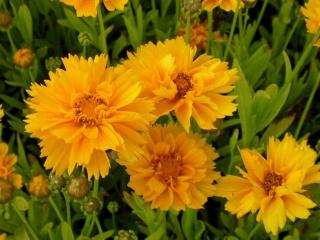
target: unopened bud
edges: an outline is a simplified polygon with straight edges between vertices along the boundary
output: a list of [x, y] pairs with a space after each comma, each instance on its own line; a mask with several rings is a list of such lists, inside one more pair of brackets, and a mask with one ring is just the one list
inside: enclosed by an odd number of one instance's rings
[[22, 48], [18, 50], [14, 53], [13, 59], [16, 65], [22, 68], [26, 68], [30, 67], [33, 63], [34, 59], [34, 55], [31, 49], [27, 48]]
[[82, 206], [83, 211], [90, 214], [94, 212], [99, 210], [101, 206], [101, 205], [98, 199], [94, 197], [88, 197], [84, 202]]
[[47, 71], [50, 71], [55, 72], [57, 68], [61, 67], [62, 63], [62, 62], [59, 57], [50, 57], [45, 60], [45, 64]]
[[0, 204], [2, 204], [6, 203], [12, 199], [13, 195], [14, 187], [10, 182], [5, 180], [1, 178], [0, 179]]
[[86, 32], [81, 32], [83, 33], [79, 33], [78, 38], [78, 40], [81, 46], [85, 47], [88, 46], [92, 43], [92, 37], [90, 33]]
[[119, 208], [119, 204], [117, 202], [113, 201], [112, 201], [108, 203], [107, 208], [110, 213], [114, 213], [118, 212]]
[[89, 193], [90, 189], [90, 185], [87, 178], [83, 176], [76, 176], [78, 177], [74, 177], [71, 179], [67, 189], [70, 196], [76, 199], [81, 199], [83, 198]]
[[114, 240], [138, 240], [138, 238], [136, 234], [133, 230], [119, 230], [117, 234], [114, 238]]
[[184, 10], [191, 13], [192, 14], [200, 11], [201, 7], [201, 0], [183, 0], [183, 6]]
[[6, 31], [7, 30], [8, 30], [12, 23], [12, 17], [9, 12], [0, 12], [0, 30]]
[[63, 186], [64, 188], [66, 184], [65, 178], [61, 175], [62, 176], [57, 176], [53, 174], [50, 174], [49, 179], [49, 187], [50, 191], [58, 191], [62, 190]]
[[44, 198], [48, 196], [50, 192], [48, 187], [49, 183], [48, 177], [44, 175], [35, 175], [37, 176], [32, 177], [31, 181], [28, 183], [27, 188], [29, 193], [33, 196], [39, 198]]

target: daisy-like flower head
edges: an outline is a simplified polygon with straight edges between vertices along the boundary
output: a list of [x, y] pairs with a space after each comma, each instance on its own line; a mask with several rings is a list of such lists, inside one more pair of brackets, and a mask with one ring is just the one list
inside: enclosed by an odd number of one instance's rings
[[[85, 16], [85, 17], [90, 16], [95, 17], [97, 14], [97, 8], [99, 4], [100, 0], [59, 0], [62, 2], [68, 5], [72, 6], [76, 9], [76, 13], [78, 17]], [[119, 10], [123, 10], [128, 0], [103, 0], [103, 2], [106, 8], [110, 11]]]
[[287, 216], [292, 222], [297, 218], [306, 219], [310, 214], [309, 209], [315, 207], [315, 203], [303, 194], [304, 191], [303, 186], [320, 181], [320, 166], [315, 164], [317, 155], [315, 151], [310, 148], [305, 141], [299, 144], [295, 140], [292, 136], [287, 134], [282, 141], [277, 140], [270, 138], [268, 146], [267, 159], [260, 155], [257, 151], [246, 149], [241, 150], [241, 156], [247, 172], [239, 169], [242, 176], [236, 176], [228, 175], [220, 179], [218, 183], [216, 192], [218, 196], [226, 197], [228, 201], [225, 206], [226, 210], [240, 217], [251, 211], [254, 213], [258, 210], [257, 221], [262, 221], [267, 232], [278, 233], [279, 229], [283, 228], [286, 222]]
[[3, 143], [0, 143], [0, 178], [1, 178], [7, 181], [11, 182], [12, 185], [17, 188], [21, 188], [22, 186], [22, 176], [16, 173], [15, 172], [15, 167], [14, 167], [17, 161], [17, 157], [13, 154], [8, 154], [8, 148], [7, 144]]
[[[308, 32], [315, 34], [317, 34], [320, 30], [320, 0], [309, 0], [308, 3], [306, 3], [304, 7], [301, 7], [301, 11], [302, 13], [306, 18], [306, 25]], [[315, 46], [320, 47], [320, 39], [318, 39], [315, 44]]]
[[240, 8], [244, 7], [245, 3], [252, 3], [256, 1], [254, 0], [204, 0], [202, 4], [203, 4], [204, 9], [210, 11], [218, 7], [219, 7], [225, 11], [231, 11], [236, 12], [238, 8]]
[[167, 210], [171, 208], [178, 210], [184, 210], [186, 207], [195, 209], [202, 208], [208, 197], [214, 195], [214, 187], [213, 182], [219, 178], [220, 174], [213, 170], [215, 165], [214, 161], [218, 156], [212, 147], [206, 143], [205, 139], [201, 139], [197, 136], [193, 134], [188, 134], [181, 128], [174, 125], [169, 125], [165, 127], [159, 125], [151, 127], [149, 133], [145, 135], [145, 144], [141, 146], [142, 152], [139, 157], [133, 159], [132, 154], [124, 153], [120, 153], [119, 162], [125, 165], [130, 176], [130, 181], [128, 185], [138, 194], [143, 196], [146, 202], [151, 202], [151, 208], [159, 208], [162, 210]]
[[149, 43], [139, 48], [135, 54], [129, 54], [129, 60], [124, 63], [124, 66], [133, 69], [133, 74], [138, 75], [144, 87], [142, 94], [151, 98], [155, 101], [156, 105], [155, 115], [160, 116], [173, 111], [179, 121], [188, 132], [189, 129], [191, 116], [195, 119], [200, 128], [205, 129], [215, 129], [214, 122], [227, 116], [231, 116], [236, 109], [236, 104], [232, 101], [237, 97], [225, 95], [234, 89], [234, 84], [238, 79], [238, 75], [236, 69], [229, 70], [227, 63], [204, 54], [195, 59], [196, 49], [191, 47], [184, 42], [183, 38], [180, 37], [155, 44]]
[[106, 68], [107, 59], [103, 55], [87, 59], [70, 56], [62, 59], [66, 70], [59, 69], [49, 73], [50, 80], [46, 80], [44, 85], [33, 84], [28, 92], [31, 97], [27, 102], [31, 111], [26, 120], [26, 131], [32, 134], [32, 136], [40, 139], [41, 157], [47, 157], [44, 166], [60, 175], [67, 169], [70, 175], [76, 166], [83, 166], [87, 170], [89, 178], [93, 175], [97, 178], [107, 176], [110, 165], [105, 151], [110, 149], [119, 150], [131, 145], [129, 141], [139, 143], [143, 139], [138, 132], [146, 130], [152, 116], [153, 106], [151, 102], [138, 97], [141, 89], [140, 85], [137, 81], [131, 82], [131, 73], [120, 69]]

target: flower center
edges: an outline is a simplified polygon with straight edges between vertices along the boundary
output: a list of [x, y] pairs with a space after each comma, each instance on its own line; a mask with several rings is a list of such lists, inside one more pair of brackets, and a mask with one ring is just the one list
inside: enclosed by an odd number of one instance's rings
[[75, 122], [83, 126], [92, 127], [100, 125], [104, 117], [105, 117], [108, 106], [106, 102], [99, 95], [95, 93], [88, 93], [81, 95], [78, 97], [73, 105], [74, 119]]
[[191, 82], [192, 77], [184, 73], [178, 73], [177, 77], [172, 81], [175, 83], [177, 90], [177, 92], [175, 97], [176, 99], [180, 99], [184, 97], [188, 91], [192, 89], [193, 85]]
[[154, 159], [153, 159], [151, 164], [154, 170], [156, 175], [162, 179], [167, 185], [171, 185], [173, 184], [175, 179], [181, 174], [182, 170], [182, 160], [181, 156], [174, 152], [172, 152], [167, 154], [159, 155], [154, 156]]
[[274, 194], [274, 189], [282, 184], [282, 176], [275, 173], [266, 173], [264, 177], [264, 182], [262, 184], [263, 189], [264, 189], [266, 194], [270, 195]]

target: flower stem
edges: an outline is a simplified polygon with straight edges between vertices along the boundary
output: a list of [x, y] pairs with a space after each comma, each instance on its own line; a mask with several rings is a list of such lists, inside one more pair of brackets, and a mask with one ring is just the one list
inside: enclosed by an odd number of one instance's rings
[[94, 214], [94, 220], [96, 225], [98, 229], [98, 230], [101, 240], [103, 240], [103, 234], [102, 236], [103, 232], [101, 225], [99, 221], [99, 219], [98, 219], [96, 214]]
[[292, 37], [294, 32], [295, 32], [296, 28], [297, 27], [299, 22], [300, 22], [301, 19], [302, 18], [298, 17], [295, 22], [290, 31], [288, 35], [285, 43], [283, 49], [286, 49]]
[[[105, 31], [103, 18], [101, 8], [99, 5], [98, 10], [98, 19], [100, 31], [100, 35], [104, 34]], [[102, 45], [101, 48], [102, 46], [102, 52], [106, 54], [108, 56], [107, 40], [103, 38], [101, 41]]]
[[97, 179], [94, 180], [93, 193], [95, 197], [98, 197], [99, 187], [99, 180]]
[[[86, 215], [86, 219], [83, 227], [81, 233], [81, 235], [87, 236], [89, 232], [91, 220], [92, 219], [92, 215], [88, 215], [87, 217]], [[90, 232], [91, 234], [91, 231]]]
[[234, 34], [236, 26], [238, 14], [239, 14], [239, 10], [237, 10], [234, 14], [232, 24], [230, 33], [227, 44], [224, 54], [223, 59], [225, 60], [228, 55], [230, 47]]
[[317, 90], [319, 86], [320, 80], [320, 75], [319, 75], [315, 82], [312, 90], [310, 95], [309, 96], [307, 103], [305, 106], [304, 110], [298, 124], [298, 126], [295, 132], [295, 138], [297, 139], [299, 135], [306, 118], [307, 114], [308, 113], [312, 103], [314, 97]]
[[187, 20], [185, 30], [185, 41], [188, 43], [190, 43], [190, 39], [191, 25], [191, 19], [189, 11], [187, 14]]
[[31, 226], [29, 224], [27, 220], [24, 215], [25, 214], [23, 214], [16, 208], [14, 204], [11, 205], [17, 214], [20, 219], [26, 227], [30, 233], [31, 235], [34, 240], [40, 240], [36, 234], [35, 233]]
[[207, 48], [207, 52], [210, 56], [212, 53], [213, 38], [212, 36], [213, 20], [213, 16], [212, 11], [208, 11], [207, 13], [208, 23], [208, 37]]
[[7, 32], [8, 39], [12, 50], [14, 52], [17, 50], [12, 38], [10, 30], [5, 31]]
[[72, 224], [71, 219], [70, 203], [70, 200], [68, 196], [64, 191], [63, 194], [65, 200], [67, 213], [67, 220], [71, 227]]
[[247, 239], [250, 240], [252, 238], [262, 225], [259, 221], [250, 232]]
[[116, 223], [115, 214], [116, 213], [112, 212], [112, 222], [113, 228], [115, 231], [115, 233], [117, 228]]
[[56, 213], [60, 221], [63, 222], [65, 221], [59, 209], [53, 199], [51, 195], [49, 198], [49, 201], [51, 205]]

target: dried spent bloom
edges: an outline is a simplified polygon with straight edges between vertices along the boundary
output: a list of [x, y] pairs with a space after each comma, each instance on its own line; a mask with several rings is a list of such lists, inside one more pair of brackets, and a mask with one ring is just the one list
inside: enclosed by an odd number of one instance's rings
[[195, 120], [201, 129], [215, 129], [214, 123], [218, 119], [222, 119], [226, 116], [231, 116], [238, 106], [233, 102], [236, 96], [227, 96], [226, 94], [233, 90], [234, 84], [239, 78], [236, 69], [229, 69], [227, 63], [203, 54], [195, 59], [196, 49], [191, 47], [184, 42], [183, 38], [179, 37], [178, 38], [155, 44], [149, 43], [139, 48], [135, 54], [129, 54], [129, 60], [124, 62], [124, 66], [133, 70], [133, 74], [137, 75], [144, 87], [142, 95], [151, 98], [156, 104], [156, 109], [155, 113], [158, 117], [173, 111], [179, 121], [188, 132], [192, 116]]
[[[208, 37], [208, 26], [207, 22], [197, 22], [191, 27], [190, 38], [190, 44], [192, 47], [196, 47], [199, 51], [205, 51], [206, 49]], [[185, 29], [183, 28], [179, 30], [178, 35], [183, 37], [185, 34]]]
[[[320, 30], [320, 0], [309, 0], [305, 5], [304, 7], [301, 7], [301, 11], [304, 16], [306, 17], [306, 26], [309, 33], [317, 34]], [[320, 47], [320, 39], [318, 39], [314, 45], [318, 47]]]
[[75, 176], [77, 177], [72, 177], [67, 187], [68, 194], [72, 197], [76, 199], [81, 199], [85, 197], [90, 191], [90, 186], [89, 182], [86, 177], [82, 176]]
[[0, 143], [0, 178], [1, 178], [12, 183], [12, 185], [16, 188], [21, 188], [22, 186], [22, 176], [16, 173], [15, 172], [15, 167], [14, 167], [17, 161], [17, 157], [13, 154], [8, 154], [8, 145], [4, 143]]
[[82, 204], [82, 208], [84, 212], [88, 214], [92, 214], [93, 212], [98, 211], [101, 207], [101, 205], [98, 199], [95, 197], [89, 196], [91, 197], [86, 198], [84, 202]]
[[317, 157], [316, 152], [309, 147], [305, 141], [298, 144], [291, 135], [287, 134], [282, 141], [276, 140], [273, 137], [269, 140], [267, 152], [267, 159], [260, 155], [256, 150], [242, 149], [241, 154], [242, 159], [247, 172], [239, 169], [241, 176], [234, 176], [230, 175], [220, 178], [217, 186], [216, 195], [227, 198], [226, 209], [233, 214], [236, 214], [238, 218], [250, 212], [254, 213], [258, 210], [257, 221], [262, 221], [267, 232], [271, 232], [276, 235], [279, 230], [285, 226], [287, 216], [293, 222], [296, 218], [307, 219], [310, 214], [309, 209], [315, 207], [315, 203], [303, 194], [306, 191], [302, 188], [306, 185], [320, 181], [320, 165], [314, 165]]
[[48, 187], [49, 185], [49, 181], [47, 176], [40, 174], [39, 175], [33, 176], [31, 180], [27, 185], [28, 192], [33, 196], [37, 198], [44, 198], [48, 196], [49, 196], [50, 192]]
[[136, 234], [133, 230], [125, 230], [121, 229], [121, 231], [120, 229], [116, 235], [115, 234], [114, 240], [138, 240], [138, 238]]
[[152, 117], [150, 113], [154, 107], [152, 102], [139, 97], [141, 86], [137, 81], [131, 82], [132, 77], [130, 71], [124, 71], [111, 68], [106, 69], [107, 58], [103, 55], [87, 59], [71, 56], [62, 59], [66, 70], [57, 69], [55, 73], [49, 72], [50, 80], [45, 80], [45, 85], [33, 84], [28, 92], [31, 97], [26, 101], [31, 110], [26, 119], [26, 129], [32, 136], [40, 139], [41, 157], [47, 157], [44, 165], [47, 169], [51, 169], [59, 176], [66, 170], [71, 174], [76, 166], [80, 166], [86, 169], [89, 177], [104, 177], [108, 174], [110, 165], [106, 150], [112, 149], [117, 150], [128, 148], [142, 140], [140, 132], [146, 130]]
[[65, 180], [64, 176], [60, 175], [62, 176], [57, 176], [51, 173], [49, 176], [49, 190], [52, 191], [60, 191], [64, 188], [66, 184], [66, 180]]
[[151, 127], [149, 133], [145, 135], [146, 140], [143, 146], [141, 155], [134, 159], [130, 153], [120, 153], [119, 163], [124, 164], [130, 177], [129, 185], [138, 195], [142, 195], [146, 202], [151, 202], [151, 207], [163, 210], [168, 210], [171, 208], [178, 210], [184, 210], [186, 207], [194, 209], [202, 208], [208, 197], [213, 196], [215, 189], [213, 182], [220, 177], [219, 173], [213, 170], [215, 165], [214, 161], [218, 156], [214, 149], [207, 143], [205, 139], [201, 139], [195, 134], [187, 134], [181, 127], [171, 124], [165, 127], [158, 125]]
[[0, 204], [2, 204], [6, 203], [12, 199], [13, 197], [14, 185], [13, 187], [12, 183], [8, 181], [3, 179], [0, 176]]
[[[68, 5], [72, 6], [76, 9], [76, 13], [78, 17], [82, 17], [83, 16], [87, 17], [90, 16], [94, 17], [97, 16], [97, 8], [99, 4], [100, 0], [59, 0], [62, 2]], [[123, 10], [128, 0], [103, 0], [104, 6], [110, 11], [119, 10]]]
[[[204, 9], [210, 11], [214, 9], [215, 8], [219, 7], [225, 11], [231, 11], [236, 12], [238, 8], [238, 7], [240, 8], [244, 7], [245, 3], [252, 3], [256, 1], [257, 0], [203, 0], [203, 5]], [[238, 5], [239, 3], [239, 6]]]
[[13, 58], [15, 64], [19, 67], [24, 68], [28, 68], [33, 64], [34, 60], [34, 54], [32, 50], [28, 48], [21, 48], [14, 53]]

